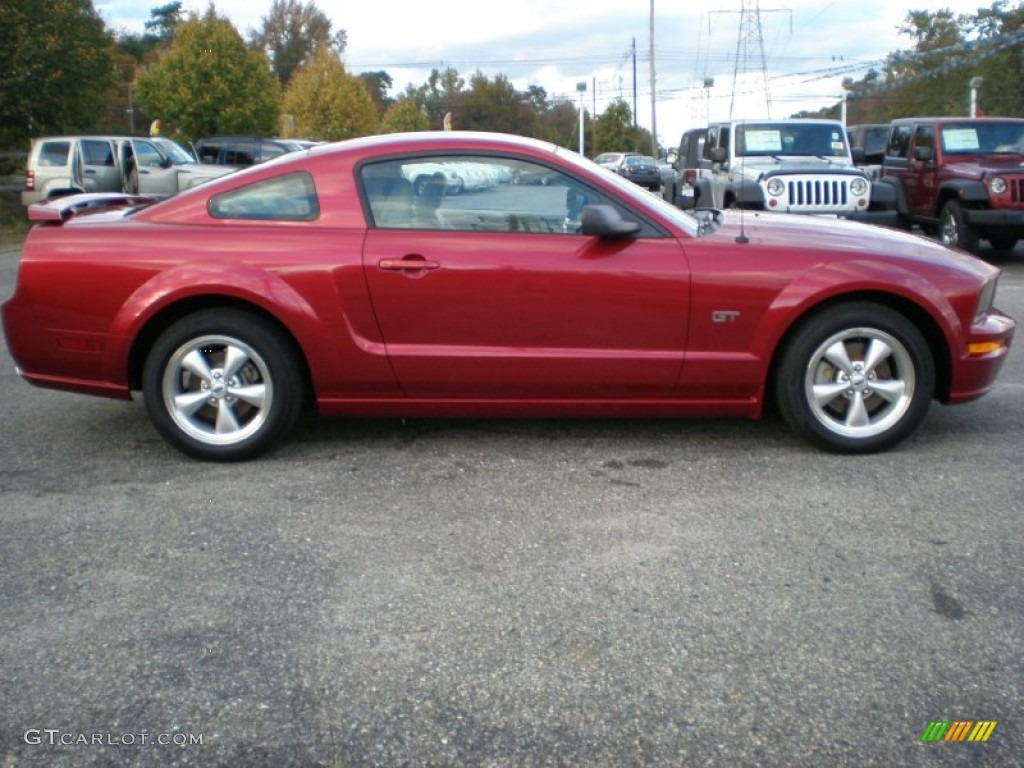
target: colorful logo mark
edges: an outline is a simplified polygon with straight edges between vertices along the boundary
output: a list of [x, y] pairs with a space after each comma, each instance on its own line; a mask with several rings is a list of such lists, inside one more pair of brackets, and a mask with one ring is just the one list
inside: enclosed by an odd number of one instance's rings
[[920, 738], [922, 742], [952, 741], [959, 742], [967, 741], [978, 742], [984, 742], [988, 740], [997, 724], [997, 721], [931, 721]]

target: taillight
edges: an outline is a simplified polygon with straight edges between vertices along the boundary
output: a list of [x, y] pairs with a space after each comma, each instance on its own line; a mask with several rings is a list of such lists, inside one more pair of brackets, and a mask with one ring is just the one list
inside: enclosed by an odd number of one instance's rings
[[34, 178], [35, 176], [34, 171], [29, 170], [26, 171], [25, 184], [25, 191], [34, 191]]
[[695, 169], [685, 169], [683, 176], [683, 182], [692, 186], [696, 184], [697, 178], [697, 173]]

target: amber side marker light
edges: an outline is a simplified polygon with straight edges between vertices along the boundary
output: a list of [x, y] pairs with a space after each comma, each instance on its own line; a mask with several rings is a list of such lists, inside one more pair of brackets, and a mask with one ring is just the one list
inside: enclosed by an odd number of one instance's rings
[[974, 342], [968, 344], [968, 352], [970, 356], [982, 356], [998, 352], [1006, 347], [1002, 341], [988, 341], [986, 342]]

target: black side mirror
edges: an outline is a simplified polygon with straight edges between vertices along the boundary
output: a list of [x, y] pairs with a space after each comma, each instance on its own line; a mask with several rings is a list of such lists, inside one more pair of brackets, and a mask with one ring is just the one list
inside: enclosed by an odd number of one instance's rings
[[618, 210], [613, 206], [604, 204], [584, 205], [581, 215], [581, 228], [582, 234], [602, 238], [625, 238], [637, 235], [641, 228], [639, 222], [623, 219]]
[[852, 159], [855, 165], [863, 165], [865, 162], [866, 155], [863, 147], [856, 146], [852, 148], [851, 153]]
[[917, 161], [927, 163], [933, 162], [934, 158], [934, 152], [932, 147], [924, 146], [917, 146], [914, 150], [914, 159]]
[[716, 147], [711, 150], [711, 158], [713, 162], [718, 163], [723, 163], [727, 158], [726, 149], [721, 147]]

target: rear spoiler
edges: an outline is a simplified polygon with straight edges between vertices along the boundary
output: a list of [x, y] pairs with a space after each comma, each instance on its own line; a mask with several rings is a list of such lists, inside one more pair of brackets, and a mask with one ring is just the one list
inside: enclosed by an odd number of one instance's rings
[[84, 193], [60, 197], [30, 205], [27, 213], [29, 221], [38, 222], [63, 222], [83, 213], [113, 210], [154, 203], [160, 198], [147, 195], [135, 195], [120, 193]]

